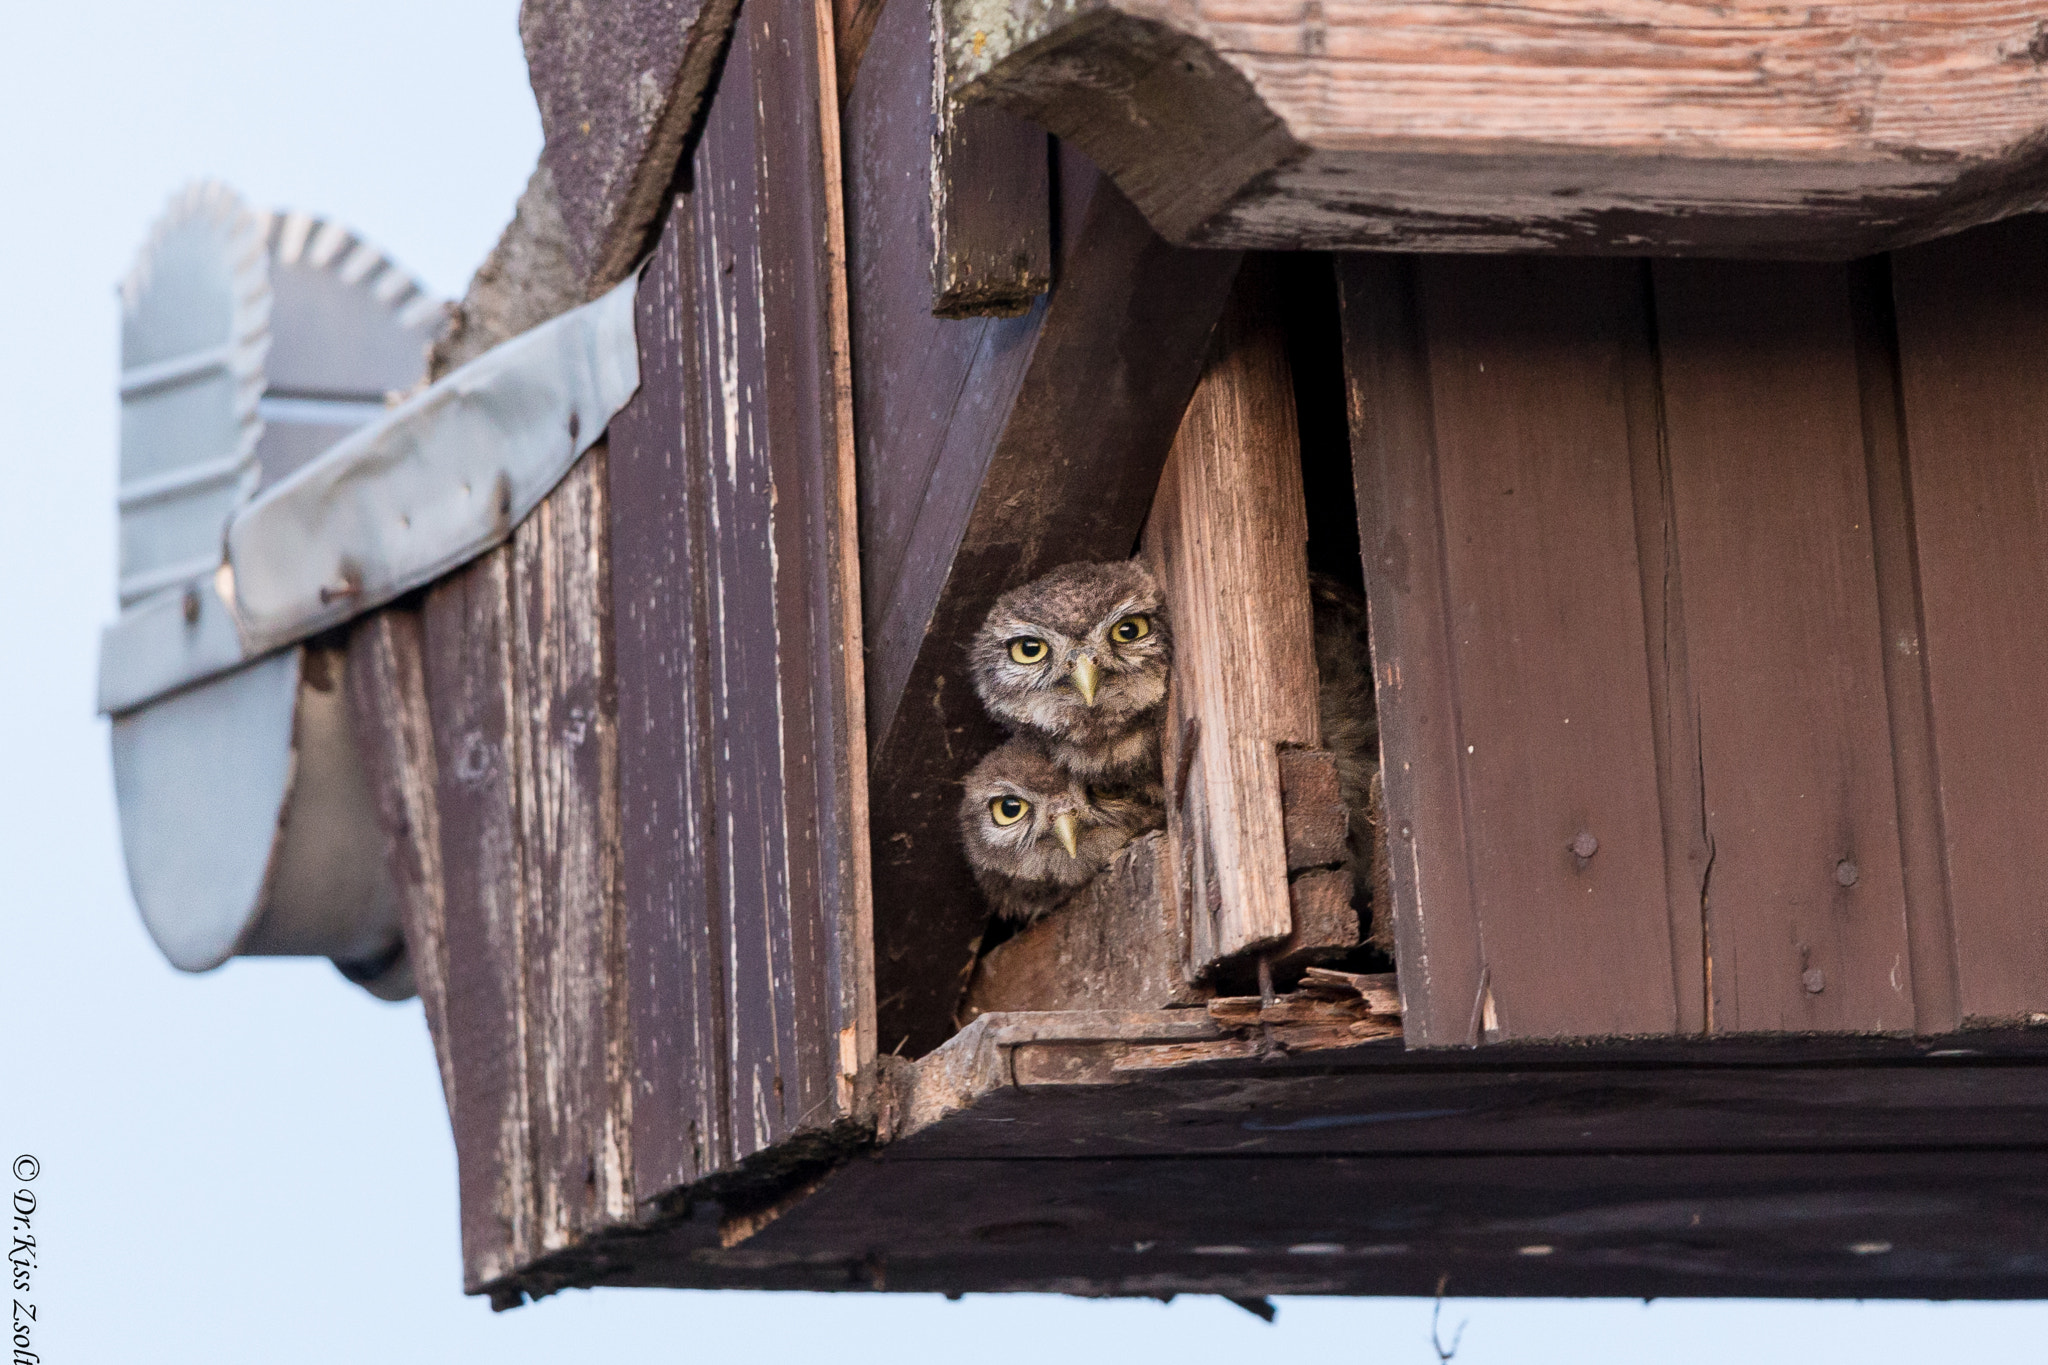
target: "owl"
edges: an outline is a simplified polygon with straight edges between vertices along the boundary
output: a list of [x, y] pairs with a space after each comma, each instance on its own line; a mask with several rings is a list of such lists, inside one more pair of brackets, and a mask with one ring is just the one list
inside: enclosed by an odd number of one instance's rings
[[1326, 575], [1310, 574], [1314, 648], [1318, 673], [1321, 744], [1335, 756], [1341, 796], [1350, 815], [1349, 858], [1360, 893], [1370, 889], [1369, 941], [1387, 952], [1392, 948], [1384, 858], [1377, 858], [1373, 831], [1381, 822], [1379, 739], [1366, 606], [1357, 591]]
[[970, 672], [987, 711], [1013, 731], [1039, 737], [1055, 761], [1082, 780], [1144, 792], [1157, 789], [1160, 776], [1159, 731], [1164, 715], [1171, 658], [1171, 634], [1157, 585], [1143, 564], [1133, 561], [1065, 565], [999, 598], [970, 645]]
[[1086, 884], [1131, 838], [1163, 825], [1163, 811], [1156, 803], [1119, 788], [1093, 787], [1063, 767], [1035, 736], [1013, 737], [983, 758], [967, 776], [959, 817], [965, 852], [993, 912], [1004, 918], [1027, 922], [1057, 907]]

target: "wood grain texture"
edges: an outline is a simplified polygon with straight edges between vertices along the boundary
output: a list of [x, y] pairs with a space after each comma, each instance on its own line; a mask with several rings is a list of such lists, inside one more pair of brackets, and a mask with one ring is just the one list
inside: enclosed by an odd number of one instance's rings
[[1218, 327], [1213, 349], [1177, 432], [1145, 532], [1144, 549], [1174, 626], [1173, 674], [1162, 751], [1163, 770], [1174, 778], [1168, 801], [1168, 839], [1181, 874], [1189, 981], [1205, 980], [1232, 959], [1276, 945], [1292, 934], [1279, 756], [1281, 747], [1316, 748], [1319, 741], [1316, 673], [1306, 559], [1307, 534], [1293, 388], [1267, 271], [1246, 271]]
[[929, 7], [934, 76], [931, 184], [932, 313], [943, 318], [1020, 316], [1051, 286], [1053, 273], [1049, 146], [1044, 130], [999, 107], [961, 104], [943, 91], [944, 9], [934, 2]]
[[2032, 216], [1897, 255], [1893, 265], [1915, 565], [1921, 592], [1919, 621], [1903, 623], [1894, 650], [1923, 660], [1939, 783], [1941, 850], [1953, 915], [1953, 969], [1958, 1012], [1967, 1020], [2003, 1019], [2048, 1010], [2048, 923], [2041, 914], [2048, 856], [2039, 832], [2048, 825], [2048, 694], [2048, 622], [2040, 607], [2048, 598], [2048, 407], [2037, 378], [2047, 342], [2039, 273], [2048, 258], [2043, 219]]
[[570, 262], [580, 283], [591, 297], [623, 279], [645, 250], [672, 181], [689, 131], [704, 102], [737, 11], [737, 0], [522, 0], [520, 30], [545, 138], [541, 159], [558, 192]]
[[1164, 857], [1163, 834], [1141, 837], [1123, 851], [1068, 904], [989, 951], [978, 963], [961, 1010], [963, 1021], [996, 1011], [1041, 1010], [1156, 1009], [1199, 1001], [1207, 993], [1188, 986], [1181, 975], [1178, 936], [1169, 888], [1170, 865]]
[[434, 739], [446, 909], [448, 1051], [459, 1089], [452, 1115], [461, 1203], [465, 1289], [473, 1293], [503, 1279], [528, 1260], [537, 1245], [529, 1113], [522, 902], [528, 872], [516, 805], [520, 757], [513, 689], [510, 548], [498, 548], [428, 589], [423, 600], [424, 676]]
[[1060, 280], [1023, 318], [946, 320], [930, 316], [929, 187], [932, 73], [923, 6], [900, 1], [885, 8], [846, 105], [847, 216], [874, 828], [879, 1045], [916, 1055], [945, 1039], [983, 909], [956, 840], [957, 779], [1000, 736], [967, 687], [961, 647], [999, 593], [1065, 561], [1126, 556], [1147, 513], [1164, 456], [1237, 263], [1234, 254], [1177, 251], [1164, 245], [1120, 195], [1102, 189], [1082, 158], [1059, 157]]
[[[646, 998], [633, 1004], [638, 1179], [648, 1201], [786, 1144], [862, 1123], [874, 1058], [853, 493], [838, 195], [829, 13], [802, 0], [749, 10], [734, 40], [693, 161], [690, 191], [676, 199], [639, 296], [643, 388], [614, 422], [612, 532], [618, 555], [621, 712], [628, 738], [621, 764], [629, 961]], [[821, 113], [787, 118], [775, 104], [807, 89]]]
[[407, 956], [427, 1023], [449, 1113], [457, 1109], [456, 1077], [449, 1048], [447, 993], [448, 969], [440, 824], [433, 731], [426, 696], [421, 623], [417, 609], [389, 608], [359, 620], [349, 632], [346, 663], [351, 718], [386, 847], [392, 882], [397, 890]]
[[1762, 1], [1620, 0], [1591, 9], [1559, 0], [1508, 9], [1445, 1], [1307, 7], [1278, 0], [1098, 0], [1066, 7], [1021, 0], [947, 0], [948, 88], [1020, 113], [1086, 150], [1169, 240], [1244, 247], [1367, 247], [1446, 251], [1679, 251], [1847, 258], [1997, 218], [2032, 205], [2048, 182], [2041, 97], [2048, 91], [2039, 11], [2013, 0], [1974, 0], [1930, 9], [1891, 3], [1794, 10]]
[[1410, 264], [1395, 257], [1340, 257], [1338, 269], [1356, 503], [1368, 596], [1388, 843], [1388, 881], [1408, 1040], [1425, 1048], [1478, 1042], [1487, 980], [1465, 848], [1472, 837], [1458, 775], [1457, 692], [1446, 598], [1444, 532], [1437, 504], [1437, 456], [1428, 365]]
[[605, 446], [594, 446], [514, 533], [511, 544], [515, 751], [520, 755], [516, 806], [526, 867], [521, 900], [529, 1138], [535, 1184], [536, 1252], [555, 1252], [595, 1227], [632, 1219], [630, 1146], [632, 1090], [627, 1060], [624, 939], [620, 917], [617, 709], [610, 635], [608, 519], [605, 492]]
[[1910, 1029], [1914, 1021], [1903, 882], [1860, 393], [1846, 269], [1839, 267], [1659, 263], [1654, 273], [1678, 554], [1685, 566], [1685, 614], [1712, 866], [1704, 903], [1711, 974], [1709, 1026], [1717, 1030]]
[[1633, 497], [1632, 435], [1627, 397], [1630, 359], [1649, 348], [1639, 269], [1627, 263], [1487, 260], [1416, 262], [1418, 309], [1427, 344], [1451, 657], [1457, 696], [1455, 754], [1470, 839], [1465, 852], [1483, 952], [1482, 1035], [1527, 1037], [1670, 1031], [1677, 1023], [1672, 961]]

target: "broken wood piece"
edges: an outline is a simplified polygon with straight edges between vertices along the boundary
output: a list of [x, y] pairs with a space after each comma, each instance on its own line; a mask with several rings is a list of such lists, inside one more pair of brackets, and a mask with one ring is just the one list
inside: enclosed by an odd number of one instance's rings
[[[1293, 934], [1281, 789], [1281, 752], [1318, 746], [1318, 689], [1305, 549], [1307, 532], [1294, 392], [1269, 271], [1248, 267], [1224, 313], [1207, 364], [1176, 434], [1144, 537], [1143, 550], [1169, 608], [1175, 635], [1172, 688], [1164, 734], [1163, 770], [1177, 774], [1187, 762], [1187, 789], [1168, 811], [1168, 834], [1186, 904], [1180, 913], [1188, 947], [1183, 969], [1189, 981], [1206, 980], [1232, 959], [1273, 948]], [[1181, 750], [1195, 736], [1192, 760]]]
[[1063, 907], [1027, 927], [983, 956], [968, 988], [963, 1021], [996, 1011], [1158, 1008], [1197, 1002], [1208, 993], [1189, 986], [1181, 977], [1179, 947], [1165, 877], [1164, 836], [1155, 832], [1132, 842]]
[[1352, 994], [1363, 1000], [1369, 1013], [1399, 1016], [1403, 1012], [1397, 975], [1393, 973], [1361, 974], [1320, 967], [1309, 967], [1297, 989], [1297, 993], [1340, 997]]
[[1294, 926], [1291, 935], [1268, 955], [1272, 969], [1282, 972], [1338, 956], [1356, 947], [1362, 939], [1359, 916], [1353, 905], [1354, 873], [1348, 868], [1307, 871], [1296, 876], [1289, 885], [1289, 903]]
[[1287, 864], [1290, 871], [1336, 866], [1348, 856], [1349, 815], [1341, 794], [1335, 755], [1324, 749], [1283, 750], [1278, 757]]

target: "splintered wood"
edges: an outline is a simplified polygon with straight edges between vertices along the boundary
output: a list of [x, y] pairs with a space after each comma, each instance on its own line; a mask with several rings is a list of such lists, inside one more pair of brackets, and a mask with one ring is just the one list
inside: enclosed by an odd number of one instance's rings
[[1289, 1050], [1303, 1050], [1401, 1036], [1401, 1006], [1396, 979], [1393, 973], [1366, 975], [1311, 966], [1297, 990], [1268, 1000], [1261, 996], [1229, 997], [1208, 1001], [1207, 1012], [1221, 1027], [1257, 1035], [1257, 1041]]
[[1175, 633], [1175, 658], [1162, 761], [1168, 778], [1168, 835], [1177, 867], [1188, 980], [1203, 980], [1235, 956], [1275, 946], [1293, 933], [1279, 755], [1283, 747], [1315, 748], [1318, 741], [1317, 686], [1305, 549], [1307, 534], [1294, 397], [1283, 338], [1263, 308], [1265, 279], [1248, 272], [1220, 323], [1209, 362], [1175, 438], [1144, 538], [1144, 552], [1166, 598]]

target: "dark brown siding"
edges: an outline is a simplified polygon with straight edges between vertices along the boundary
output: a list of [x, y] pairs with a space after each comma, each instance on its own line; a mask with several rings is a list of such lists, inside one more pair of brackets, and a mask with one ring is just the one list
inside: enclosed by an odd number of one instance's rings
[[2048, 231], [2031, 218], [1904, 253], [1888, 266], [1349, 257], [1340, 265], [1361, 521], [1379, 676], [1398, 929], [1410, 1041], [1433, 1046], [1494, 1038], [1748, 1031], [1942, 1032], [1963, 1020], [2010, 1019], [2048, 1006], [2048, 933], [2037, 910], [2048, 878], [2048, 726], [2037, 722], [2048, 663], [2047, 405], [2031, 378], [2048, 345], [2033, 282], [2048, 277]]
[[643, 389], [613, 424], [612, 529], [617, 554], [622, 825], [625, 842], [626, 957], [634, 977], [635, 1185], [649, 1197], [850, 1117], [862, 1047], [866, 937], [859, 715], [842, 601], [851, 588], [842, 493], [836, 234], [816, 119], [801, 116], [821, 95], [811, 6], [771, 3], [744, 13], [692, 163], [689, 190], [676, 199], [639, 295]]

